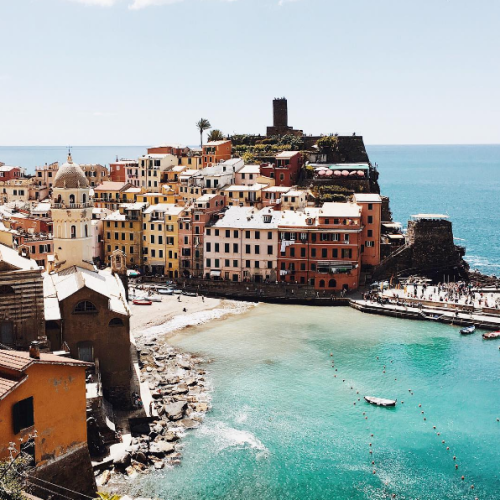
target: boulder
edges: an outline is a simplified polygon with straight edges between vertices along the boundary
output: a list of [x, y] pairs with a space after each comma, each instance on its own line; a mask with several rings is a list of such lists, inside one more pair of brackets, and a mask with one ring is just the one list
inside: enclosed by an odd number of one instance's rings
[[125, 451], [115, 457], [113, 461], [113, 464], [115, 467], [124, 469], [130, 465], [131, 458], [129, 452]]
[[181, 368], [187, 370], [191, 370], [192, 368], [192, 367], [191, 363], [187, 360], [181, 358], [177, 361], [177, 365]]
[[111, 473], [109, 470], [105, 470], [98, 479], [98, 481], [97, 481], [99, 486], [103, 486], [107, 484], [109, 481], [111, 477]]
[[174, 445], [170, 443], [164, 441], [160, 441], [151, 445], [150, 452], [151, 455], [161, 458], [166, 455], [172, 453], [175, 449]]
[[206, 403], [199, 403], [194, 406], [196, 412], [207, 412], [208, 410], [208, 404]]
[[184, 411], [188, 404], [184, 401], [178, 401], [180, 402], [171, 403], [164, 406], [165, 415], [166, 414], [170, 420], [178, 420], [182, 418]]
[[130, 465], [125, 470], [128, 476], [133, 476], [137, 474], [137, 472], [134, 468], [134, 467]]
[[147, 462], [148, 461], [145, 453], [141, 451], [139, 451], [135, 453], [133, 458], [138, 462], [142, 464], [146, 464]]
[[197, 380], [194, 377], [190, 377], [186, 379], [185, 382], [187, 386], [192, 386], [197, 384]]
[[194, 428], [198, 426], [198, 423], [191, 419], [185, 418], [181, 420], [180, 419], [179, 425], [180, 425], [185, 428], [188, 429]]
[[156, 463], [155, 461], [154, 468], [157, 470], [163, 469], [164, 465], [165, 464], [161, 461], [157, 461]]
[[166, 432], [164, 436], [163, 435], [164, 440], [170, 442], [175, 441], [179, 439], [177, 435], [175, 433], [168, 431], [170, 432]]
[[188, 392], [189, 390], [188, 385], [185, 383], [181, 383], [177, 385], [177, 387], [171, 392], [174, 394], [184, 394]]

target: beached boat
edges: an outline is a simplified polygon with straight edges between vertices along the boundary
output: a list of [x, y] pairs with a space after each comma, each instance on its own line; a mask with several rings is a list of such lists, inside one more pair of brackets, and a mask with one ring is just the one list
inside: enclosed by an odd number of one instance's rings
[[164, 295], [172, 295], [173, 293], [173, 289], [163, 288], [159, 288], [158, 290], [157, 288], [157, 293]]
[[188, 292], [184, 291], [183, 290], [182, 295], [194, 297], [196, 297], [199, 295], [195, 292]]
[[365, 401], [366, 401], [371, 404], [379, 406], [386, 406], [384, 407], [391, 406], [395, 406], [397, 401], [398, 400], [393, 400], [381, 398], [374, 397], [364, 396]]
[[133, 304], [138, 305], [152, 305], [152, 301], [148, 299], [134, 299], [133, 302]]
[[182, 290], [174, 289], [173, 292], [173, 294], [179, 295], [182, 294]]
[[500, 330], [496, 331], [495, 331], [483, 334], [483, 339], [488, 340], [496, 339], [500, 338]]
[[145, 300], [149, 300], [153, 302], [162, 302], [162, 297], [156, 296], [147, 296], [149, 297]]
[[466, 327], [460, 330], [460, 332], [462, 335], [466, 335], [471, 334], [475, 332], [475, 325], [470, 325], [472, 326]]

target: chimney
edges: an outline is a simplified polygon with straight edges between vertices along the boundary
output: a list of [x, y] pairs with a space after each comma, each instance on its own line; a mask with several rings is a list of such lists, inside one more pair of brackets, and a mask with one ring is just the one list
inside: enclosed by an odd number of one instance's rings
[[39, 342], [37, 341], [32, 341], [30, 345], [29, 352], [29, 354], [30, 358], [35, 359], [40, 359], [40, 351]]

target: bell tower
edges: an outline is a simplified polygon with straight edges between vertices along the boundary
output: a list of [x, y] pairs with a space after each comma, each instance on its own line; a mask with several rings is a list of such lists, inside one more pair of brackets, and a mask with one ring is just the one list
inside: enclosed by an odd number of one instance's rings
[[92, 247], [93, 240], [92, 235], [92, 212], [93, 204], [90, 199], [90, 190], [89, 183], [83, 171], [78, 164], [74, 163], [69, 153], [67, 162], [60, 167], [54, 181], [52, 203], [53, 234], [54, 244], [55, 270], [60, 271], [72, 266], [76, 266], [94, 271], [92, 259], [93, 254]]

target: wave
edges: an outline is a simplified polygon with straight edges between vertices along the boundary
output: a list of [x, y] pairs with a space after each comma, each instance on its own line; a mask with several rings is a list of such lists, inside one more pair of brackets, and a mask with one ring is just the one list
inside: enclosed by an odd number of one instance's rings
[[242, 448], [248, 448], [256, 450], [260, 452], [266, 452], [268, 451], [264, 444], [252, 433], [246, 430], [242, 430], [230, 427], [223, 422], [217, 421], [212, 423], [204, 425], [198, 429], [198, 434], [201, 436], [209, 437], [214, 444], [218, 452], [231, 447]]
[[214, 320], [221, 319], [230, 315], [242, 314], [258, 304], [235, 301], [225, 301], [223, 307], [187, 314], [180, 314], [168, 321], [160, 325], [151, 327], [146, 329], [141, 332], [141, 336], [146, 337], [152, 337], [160, 335], [165, 335], [188, 327], [197, 326], [207, 323]]

